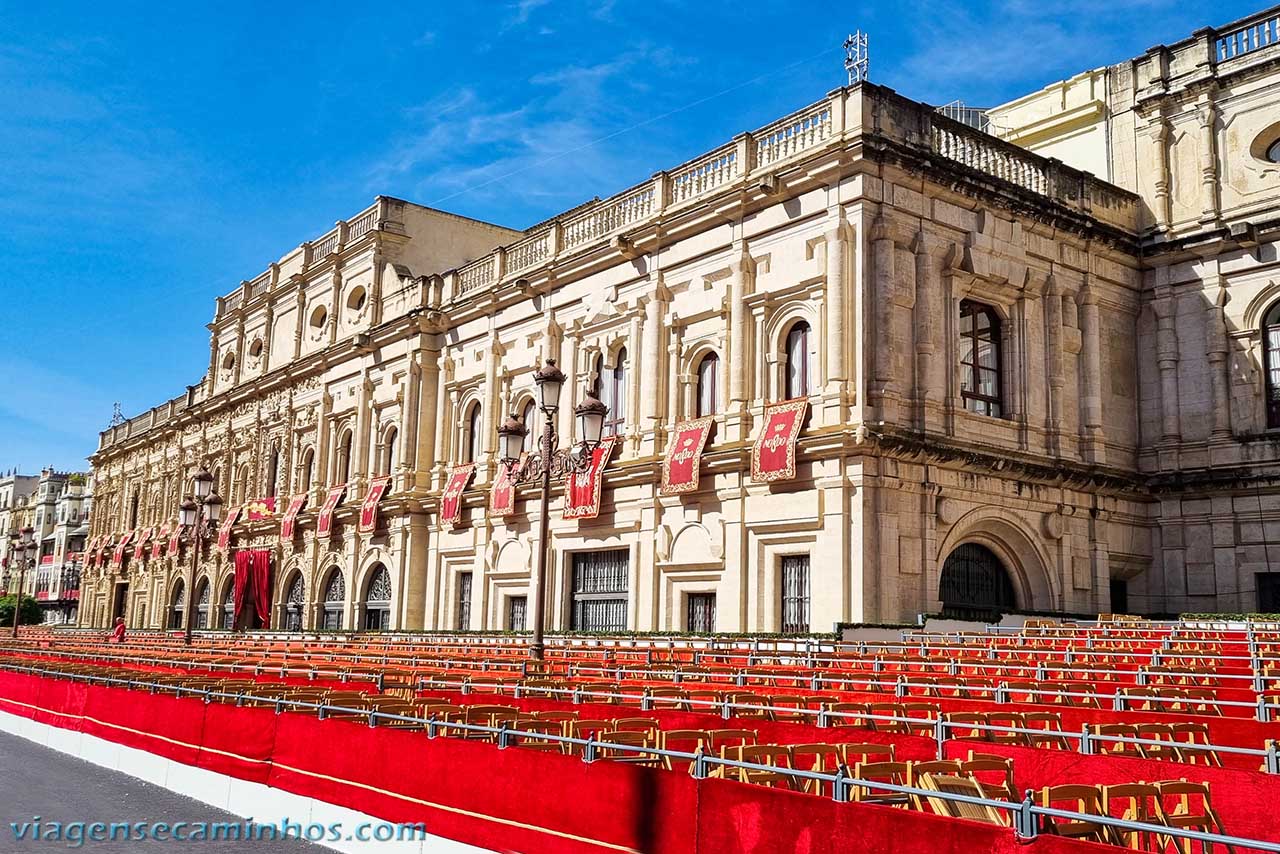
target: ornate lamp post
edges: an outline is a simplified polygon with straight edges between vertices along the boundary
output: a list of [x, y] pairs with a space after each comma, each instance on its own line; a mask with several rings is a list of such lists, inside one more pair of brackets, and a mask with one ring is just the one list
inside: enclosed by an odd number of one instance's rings
[[[582, 439], [581, 453], [556, 456], [557, 441], [554, 424], [566, 375], [556, 367], [555, 360], [547, 359], [543, 367], [534, 374], [539, 400], [539, 406], [544, 416], [538, 456], [529, 460], [519, 473], [512, 473], [513, 482], [520, 483], [541, 480], [539, 529], [536, 551], [536, 594], [533, 598], [533, 627], [529, 653], [531, 659], [540, 660], [544, 657], [544, 635], [547, 561], [550, 547], [549, 530], [549, 509], [553, 465], [563, 473], [584, 469], [590, 465], [591, 453], [599, 443], [608, 409], [589, 389], [583, 401], [575, 410]], [[530, 428], [516, 414], [512, 414], [498, 429], [502, 461], [510, 470], [517, 461]]]
[[34, 528], [29, 525], [21, 529], [20, 534], [14, 538], [14, 547], [12, 553], [18, 562], [19, 572], [17, 591], [15, 596], [12, 631], [12, 637], [16, 639], [18, 635], [19, 620], [22, 601], [25, 591], [25, 575], [28, 568], [34, 569], [37, 549], [34, 537]]
[[196, 566], [202, 553], [205, 539], [214, 533], [220, 516], [222, 501], [213, 489], [213, 477], [203, 469], [193, 477], [194, 500], [189, 495], [179, 507], [179, 520], [183, 535], [191, 541], [193, 546], [191, 563], [186, 588], [186, 606], [184, 610], [184, 643], [189, 646], [192, 642], [193, 614], [196, 603], [194, 589]]

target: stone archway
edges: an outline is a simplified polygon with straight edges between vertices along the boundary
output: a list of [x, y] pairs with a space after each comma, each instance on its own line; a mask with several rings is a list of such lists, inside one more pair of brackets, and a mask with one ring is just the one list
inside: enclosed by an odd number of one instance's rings
[[940, 598], [943, 568], [947, 559], [961, 544], [973, 544], [983, 547], [996, 557], [1007, 575], [1013, 591], [1014, 608], [1025, 611], [1061, 611], [1060, 592], [1050, 572], [1050, 561], [1031, 528], [1018, 517], [994, 507], [978, 507], [955, 522], [939, 545], [930, 579], [930, 594], [937, 609], [944, 605]]
[[998, 619], [1000, 615], [1016, 608], [1017, 603], [1012, 580], [1000, 559], [988, 548], [977, 543], [970, 542], [959, 545], [947, 557], [942, 567], [937, 595], [942, 604], [942, 616], [946, 618], [965, 619]]

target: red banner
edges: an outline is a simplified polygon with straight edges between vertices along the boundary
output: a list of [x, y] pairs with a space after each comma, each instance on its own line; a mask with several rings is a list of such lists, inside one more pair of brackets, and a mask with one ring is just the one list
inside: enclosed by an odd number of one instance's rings
[[491, 488], [489, 507], [489, 516], [494, 517], [503, 517], [511, 515], [514, 511], [516, 488], [516, 481], [515, 477], [523, 468], [528, 458], [527, 453], [522, 453], [518, 461], [512, 466], [500, 463], [498, 473]]
[[346, 489], [346, 483], [330, 488], [325, 501], [320, 511], [317, 523], [317, 538], [328, 539], [332, 533], [333, 516], [342, 499]]
[[[96, 561], [96, 551], [97, 537], [89, 538], [85, 546], [86, 566], [93, 567]], [[4, 562], [0, 561], [1, 566]]]
[[154, 528], [147, 528], [142, 530], [136, 541], [133, 553], [134, 560], [142, 560], [146, 552], [146, 547], [154, 532]]
[[52, 565], [54, 562], [54, 555], [52, 554], [42, 556], [40, 562], [42, 566], [47, 565]]
[[391, 480], [391, 476], [378, 476], [371, 479], [367, 494], [362, 504], [357, 532], [364, 534], [372, 533], [377, 529], [378, 513], [378, 508], [380, 501], [389, 488]]
[[242, 507], [233, 507], [228, 510], [227, 515], [219, 529], [217, 543], [217, 549], [224, 551], [228, 551], [230, 544], [231, 530], [239, 515]]
[[160, 558], [164, 552], [164, 548], [168, 540], [170, 528], [170, 524], [166, 522], [155, 531], [151, 552], [151, 558], [156, 559]]
[[273, 496], [249, 501], [244, 507], [245, 520], [251, 522], [274, 518], [277, 510], [277, 498]]
[[803, 426], [808, 404], [807, 399], [794, 399], [766, 405], [764, 423], [752, 450], [751, 479], [755, 482], [768, 482], [793, 479], [796, 473], [796, 440]]
[[180, 546], [180, 540], [182, 529], [181, 524], [175, 523], [170, 532], [166, 553], [171, 556], [177, 556]]
[[105, 565], [106, 549], [111, 539], [111, 535], [104, 535], [100, 541], [96, 551], [96, 563], [100, 566]]
[[713, 423], [713, 418], [709, 416], [684, 422], [676, 426], [674, 435], [669, 445], [663, 464], [661, 494], [670, 495], [692, 492], [698, 490], [701, 456]]
[[123, 560], [126, 548], [134, 534], [132, 530], [122, 535], [120, 540], [113, 549], [111, 561], [113, 565], [120, 565]]
[[476, 467], [475, 463], [470, 463], [454, 466], [444, 492], [441, 498], [440, 509], [440, 527], [451, 527], [457, 524], [461, 514], [463, 493], [470, 481]]
[[599, 512], [603, 472], [610, 458], [617, 437], [607, 437], [593, 450], [590, 462], [585, 470], [570, 473], [566, 481], [564, 510], [562, 516], [566, 519], [588, 519], [597, 517]]
[[282, 520], [280, 538], [283, 543], [293, 539], [296, 519], [308, 499], [308, 493], [303, 493], [292, 496]]

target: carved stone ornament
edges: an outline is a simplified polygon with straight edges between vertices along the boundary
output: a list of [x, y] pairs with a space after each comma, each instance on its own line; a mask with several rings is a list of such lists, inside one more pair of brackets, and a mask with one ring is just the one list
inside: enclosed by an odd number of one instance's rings
[[959, 517], [959, 508], [954, 500], [940, 497], [937, 501], [936, 508], [936, 514], [939, 522], [945, 525], [950, 525], [955, 523]]
[[1042, 530], [1045, 536], [1054, 540], [1060, 539], [1064, 533], [1064, 520], [1061, 512], [1054, 511], [1044, 514], [1042, 521]]

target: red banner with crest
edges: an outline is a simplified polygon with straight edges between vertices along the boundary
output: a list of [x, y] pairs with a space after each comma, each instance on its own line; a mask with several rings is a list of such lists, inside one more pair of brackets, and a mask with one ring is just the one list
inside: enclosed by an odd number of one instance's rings
[[230, 546], [231, 530], [239, 515], [242, 508], [238, 506], [229, 509], [227, 515], [219, 529], [217, 541], [217, 548], [222, 551], [228, 551]]
[[513, 514], [515, 507], [516, 483], [516, 476], [524, 467], [528, 458], [528, 453], [522, 453], [518, 461], [510, 466], [504, 463], [500, 464], [498, 473], [491, 488], [489, 507], [489, 516], [494, 517], [505, 517]]
[[174, 523], [170, 531], [166, 553], [170, 556], [176, 556], [179, 550], [182, 531], [182, 526], [178, 523]]
[[166, 522], [155, 531], [150, 555], [152, 559], [157, 559], [162, 556], [170, 534], [170, 523]]
[[808, 404], [807, 399], [794, 399], [766, 405], [764, 423], [752, 450], [751, 480], [755, 482], [768, 482], [792, 479], [796, 476], [796, 441], [803, 426]]
[[371, 479], [368, 491], [362, 504], [357, 532], [364, 534], [373, 533], [377, 528], [379, 503], [389, 488], [391, 480], [391, 475], [375, 477]]
[[327, 540], [332, 534], [333, 520], [334, 514], [345, 493], [347, 485], [345, 483], [330, 488], [325, 501], [320, 510], [317, 522], [316, 537]]
[[[96, 551], [97, 537], [91, 537], [87, 542], [85, 546], [86, 566], [93, 567], [96, 562]], [[7, 560], [0, 561], [0, 565], [3, 565]]]
[[475, 463], [468, 463], [455, 466], [452, 471], [441, 499], [440, 508], [440, 527], [454, 527], [458, 522], [461, 515], [463, 493], [470, 481], [476, 467]]
[[272, 496], [249, 501], [244, 505], [243, 514], [245, 521], [253, 522], [271, 519], [275, 517], [277, 509], [277, 498]]
[[113, 565], [120, 565], [123, 561], [125, 551], [135, 532], [129, 531], [122, 535], [120, 540], [113, 549], [111, 561]]
[[293, 539], [297, 517], [308, 500], [308, 493], [301, 493], [291, 497], [281, 522], [280, 541], [285, 542]]
[[590, 462], [584, 470], [571, 472], [566, 481], [564, 511], [562, 516], [566, 519], [587, 519], [596, 518], [599, 514], [603, 472], [611, 456], [617, 437], [607, 437], [593, 450]]
[[677, 424], [663, 463], [661, 494], [670, 495], [692, 492], [698, 490], [701, 456], [713, 424], [713, 418], [709, 416]]
[[154, 533], [155, 529], [149, 527], [141, 531], [136, 541], [133, 553], [133, 560], [141, 560], [147, 552], [147, 545]]

